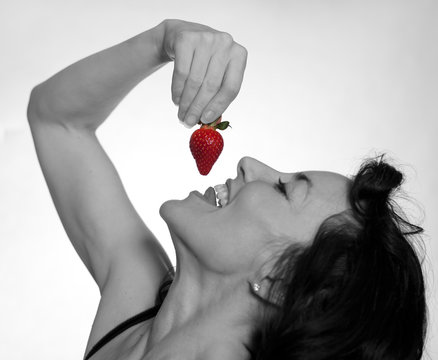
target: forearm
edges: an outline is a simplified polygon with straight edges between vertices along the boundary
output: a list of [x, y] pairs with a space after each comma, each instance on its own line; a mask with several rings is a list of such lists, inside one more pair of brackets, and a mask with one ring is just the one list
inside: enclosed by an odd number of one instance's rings
[[169, 61], [162, 53], [162, 44], [165, 28], [165, 21], [157, 26], [121, 43], [92, 55], [77, 62], [64, 69], [33, 89], [29, 103], [28, 114], [29, 120], [38, 119], [44, 121], [57, 122], [66, 125], [95, 129], [103, 122], [119, 103], [138, 83], [157, 70]]

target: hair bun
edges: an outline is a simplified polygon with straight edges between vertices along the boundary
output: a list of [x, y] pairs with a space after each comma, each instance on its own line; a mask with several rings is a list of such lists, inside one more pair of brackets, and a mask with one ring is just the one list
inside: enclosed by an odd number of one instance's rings
[[399, 187], [403, 181], [403, 174], [392, 166], [387, 163], [383, 160], [384, 154], [375, 158], [370, 159], [364, 162], [354, 179], [351, 194], [353, 198], [353, 204], [359, 204], [365, 202], [366, 209], [359, 205], [362, 211], [368, 213], [375, 210], [381, 206], [378, 205], [386, 205], [389, 199], [391, 192]]

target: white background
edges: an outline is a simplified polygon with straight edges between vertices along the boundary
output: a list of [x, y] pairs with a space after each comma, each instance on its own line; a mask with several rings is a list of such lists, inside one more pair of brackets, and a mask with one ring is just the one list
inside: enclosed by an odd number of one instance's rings
[[209, 176], [199, 176], [188, 148], [191, 131], [179, 124], [176, 108], [171, 101], [170, 89], [173, 64], [167, 65], [134, 89], [99, 130], [98, 136], [119, 171], [127, 191], [138, 212], [174, 258], [166, 227], [157, 212], [161, 203], [171, 198], [182, 199], [193, 189], [202, 190], [235, 176], [237, 161], [244, 155], [255, 157], [280, 170], [289, 171], [320, 169], [353, 175], [363, 158], [385, 151], [407, 174], [404, 190], [416, 201], [407, 205], [407, 212], [425, 228], [427, 286], [430, 318], [427, 359], [438, 359], [436, 282], [433, 273], [438, 260], [436, 240], [438, 236], [436, 185], [438, 181], [437, 148], [438, 43], [437, 2], [421, 0], [409, 1], [293, 0], [149, 1], [94, 1], [16, 0], [0, 6], [0, 359], [78, 359], [82, 357], [98, 301], [98, 290], [67, 238], [52, 203], [38, 164], [25, 115], [29, 93], [32, 87], [76, 60], [122, 41], [156, 25], [165, 18], [177, 18], [202, 23], [229, 33], [250, 52], [242, 91], [223, 116], [234, 126], [224, 133], [225, 149]]

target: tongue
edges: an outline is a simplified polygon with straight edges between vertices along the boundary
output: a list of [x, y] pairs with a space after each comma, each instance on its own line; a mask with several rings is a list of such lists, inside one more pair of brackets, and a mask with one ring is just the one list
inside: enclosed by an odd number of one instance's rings
[[215, 206], [216, 206], [216, 198], [214, 189], [211, 187], [209, 187], [204, 194], [204, 196], [209, 203]]

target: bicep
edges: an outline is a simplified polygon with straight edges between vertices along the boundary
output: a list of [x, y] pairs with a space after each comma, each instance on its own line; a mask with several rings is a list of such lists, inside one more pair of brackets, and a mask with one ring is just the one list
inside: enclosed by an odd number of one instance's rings
[[[135, 252], [137, 257], [154, 258], [151, 249], [161, 249], [154, 236], [140, 218], [129, 199], [115, 168], [96, 137], [95, 132], [87, 129], [68, 127], [55, 123], [45, 123], [41, 121], [29, 121], [38, 158], [53, 201], [65, 230], [75, 249], [97, 283], [101, 291], [110, 274], [110, 267], [120, 267], [120, 259]], [[157, 267], [157, 273], [163, 273], [170, 261], [160, 252], [161, 261], [149, 264], [152, 268]]]

